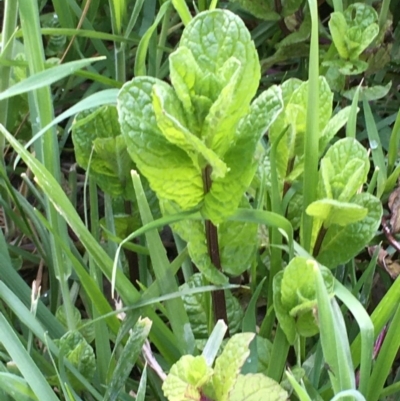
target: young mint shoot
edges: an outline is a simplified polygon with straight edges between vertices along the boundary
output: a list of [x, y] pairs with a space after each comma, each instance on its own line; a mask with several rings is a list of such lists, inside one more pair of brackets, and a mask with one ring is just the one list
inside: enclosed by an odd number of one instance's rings
[[220, 356], [216, 358], [214, 367], [208, 365], [204, 356], [198, 356], [184, 355], [177, 363], [173, 365], [163, 385], [164, 395], [171, 401], [183, 401], [187, 400], [202, 401], [206, 400], [213, 401], [256, 401], [260, 400], [275, 401], [285, 401], [288, 396], [287, 392], [275, 381], [260, 373], [244, 375], [239, 373], [249, 354], [249, 345], [254, 337], [254, 333], [241, 333], [233, 336], [226, 344]]
[[[240, 207], [249, 208], [249, 202], [242, 196], [249, 186], [257, 169], [256, 148], [260, 138], [282, 110], [282, 99], [280, 87], [273, 86], [263, 93], [251, 103], [259, 84], [260, 66], [257, 53], [248, 31], [240, 18], [228, 11], [215, 10], [200, 13], [185, 26], [178, 49], [170, 55], [171, 86], [153, 77], [137, 77], [123, 86], [118, 97], [118, 110], [121, 130], [126, 142], [128, 152], [142, 174], [146, 177], [159, 199], [164, 215], [191, 209], [199, 209], [206, 220], [218, 226], [218, 240], [222, 271], [234, 275], [239, 275], [249, 267], [257, 242], [257, 224], [233, 222], [225, 220]], [[190, 255], [193, 261], [209, 281], [220, 284], [227, 280], [217, 268], [207, 252], [206, 235], [203, 222], [182, 222], [173, 225], [173, 229], [187, 242]]]

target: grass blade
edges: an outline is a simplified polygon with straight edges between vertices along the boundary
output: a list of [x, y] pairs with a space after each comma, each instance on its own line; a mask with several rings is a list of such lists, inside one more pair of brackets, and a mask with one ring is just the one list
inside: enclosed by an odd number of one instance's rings
[[96, 57], [94, 58], [79, 60], [66, 63], [44, 70], [32, 75], [7, 89], [0, 94], [0, 101], [18, 95], [39, 89], [50, 85], [70, 75], [76, 71], [89, 65], [97, 61], [104, 60], [104, 57]]
[[368, 102], [364, 99], [363, 106], [367, 130], [369, 141], [369, 143], [375, 167], [379, 168], [377, 182], [377, 197], [380, 198], [384, 192], [387, 176], [386, 164], [381, 142], [372, 113], [371, 109]]
[[335, 284], [335, 293], [340, 300], [345, 304], [355, 318], [360, 328], [360, 332], [362, 345], [361, 352], [360, 375], [358, 390], [365, 395], [367, 394], [368, 383], [370, 382], [370, 375], [372, 363], [372, 358], [374, 338], [374, 328], [371, 320], [367, 312], [362, 305], [340, 282], [336, 281]]
[[[165, 277], [164, 272], [169, 263], [165, 250], [160, 237], [156, 230], [151, 230], [146, 233], [147, 244], [149, 249], [155, 275], [158, 280], [161, 294], [173, 293], [179, 291], [178, 285], [174, 276], [169, 276]], [[189, 321], [182, 299], [177, 298], [166, 303], [169, 321], [176, 336], [179, 346], [182, 350], [183, 354], [189, 354], [193, 352], [195, 347], [193, 334], [191, 330]], [[142, 222], [145, 225], [153, 221], [153, 218], [138, 174], [133, 170], [132, 178]]]
[[133, 328], [125, 345], [119, 359], [112, 376], [110, 383], [107, 387], [106, 393], [104, 397], [104, 401], [114, 401], [116, 400], [131, 372], [142, 349], [144, 342], [147, 338], [151, 328], [151, 321], [147, 318], [139, 319]]
[[393, 363], [396, 358], [397, 353], [400, 347], [400, 306], [397, 305], [396, 311], [389, 328], [375, 364], [372, 373], [369, 383], [367, 397], [368, 401], [376, 401], [380, 398], [380, 394], [384, 387], [387, 378], [392, 368]]
[[59, 401], [59, 400], [46, 380], [43, 374], [23, 346], [15, 333], [13, 329], [5, 318], [3, 314], [0, 313], [0, 330], [2, 334], [1, 338], [1, 342], [25, 379], [38, 399], [49, 401]]

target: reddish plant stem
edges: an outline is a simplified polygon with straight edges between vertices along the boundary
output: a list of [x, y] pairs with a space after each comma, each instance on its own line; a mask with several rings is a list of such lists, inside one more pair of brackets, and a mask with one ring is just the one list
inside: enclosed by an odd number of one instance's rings
[[[209, 220], [205, 220], [205, 229], [208, 253], [212, 263], [219, 270], [221, 270], [221, 264], [218, 240], [218, 228]], [[228, 325], [228, 320], [226, 308], [226, 303], [224, 290], [217, 290], [212, 292], [212, 301], [214, 317], [214, 321], [216, 322], [221, 319]], [[212, 167], [207, 165], [203, 172], [203, 184], [205, 193], [209, 192], [212, 184], [211, 175]], [[229, 337], [229, 330], [228, 328], [225, 337]]]

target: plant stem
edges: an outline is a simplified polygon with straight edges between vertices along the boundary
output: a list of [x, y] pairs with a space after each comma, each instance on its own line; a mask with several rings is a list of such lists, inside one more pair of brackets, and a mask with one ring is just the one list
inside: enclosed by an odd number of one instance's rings
[[[221, 265], [218, 240], [218, 228], [209, 220], [205, 220], [205, 229], [208, 253], [212, 263], [219, 270], [221, 270]], [[224, 290], [212, 291], [212, 300], [215, 323], [221, 319], [228, 325], [228, 321], [226, 309], [226, 303]], [[203, 171], [203, 184], [205, 193], [208, 193], [212, 185], [211, 174], [212, 168], [208, 165]], [[229, 337], [229, 328], [224, 336]]]
[[322, 226], [319, 231], [318, 234], [314, 247], [313, 252], [313, 256], [316, 257], [319, 253], [322, 243], [327, 231], [327, 229]]

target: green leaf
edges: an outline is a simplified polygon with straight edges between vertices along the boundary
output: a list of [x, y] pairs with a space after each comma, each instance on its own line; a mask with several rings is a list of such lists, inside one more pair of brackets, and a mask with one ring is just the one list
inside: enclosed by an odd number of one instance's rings
[[[389, 81], [385, 86], [377, 85], [370, 87], [360, 87], [359, 94], [359, 101], [365, 100], [370, 101], [377, 100], [385, 97], [389, 92], [392, 86], [392, 81]], [[342, 93], [343, 96], [350, 100], [352, 100], [358, 87], [356, 87]]]
[[[309, 82], [304, 82], [293, 92], [286, 110], [286, 117], [290, 124], [295, 126], [296, 134], [298, 136], [304, 133], [306, 128], [306, 119], [308, 99], [308, 92]], [[332, 115], [333, 94], [326, 79], [322, 75], [319, 79], [319, 98], [318, 102], [319, 114], [319, 131], [322, 132]], [[303, 149], [301, 146], [303, 143], [303, 134], [298, 139], [296, 136], [296, 146], [299, 150], [298, 151], [299, 155], [303, 154]]]
[[141, 172], [148, 179], [150, 186], [159, 197], [174, 201], [184, 210], [197, 206], [203, 198], [204, 191], [201, 173], [193, 164], [191, 159], [186, 152], [167, 140], [157, 125], [152, 99], [152, 89], [155, 84], [160, 86], [169, 87], [166, 83], [150, 77], [137, 77], [123, 86], [118, 96], [118, 108], [121, 130], [126, 142], [128, 152]]
[[348, 29], [346, 20], [344, 16], [341, 12], [333, 12], [331, 14], [329, 23], [328, 23], [334, 44], [340, 56], [344, 59], [348, 58], [349, 54], [346, 43], [345, 37], [347, 29]]
[[[212, 79], [210, 73], [203, 75], [203, 72], [189, 49], [185, 47], [179, 47], [176, 51], [171, 54], [169, 58], [170, 68], [170, 78], [177, 95], [185, 111], [185, 115], [187, 119], [188, 127], [196, 136], [200, 137], [203, 124], [205, 119], [212, 104], [210, 82], [206, 82]], [[217, 82], [213, 82], [214, 90], [221, 84]]]
[[356, 60], [360, 55], [372, 42], [379, 33], [378, 16], [376, 12], [371, 6], [361, 3], [356, 3], [350, 5], [343, 13], [337, 12], [332, 13], [329, 26], [334, 44], [341, 58], [351, 60]]
[[356, 222], [364, 218], [367, 213], [367, 209], [355, 204], [337, 201], [332, 199], [322, 199], [312, 203], [307, 207], [306, 212], [309, 215], [322, 220], [325, 228], [327, 228], [334, 224], [341, 226], [345, 226]]
[[[196, 114], [204, 118], [204, 123], [200, 119], [202, 140], [221, 157], [226, 152], [234, 135], [234, 128], [241, 117], [245, 115], [251, 100], [256, 92], [261, 74], [257, 52], [249, 32], [240, 18], [231, 12], [219, 10], [214, 10], [197, 15], [187, 26], [182, 34], [179, 52], [188, 57], [189, 66], [195, 66], [194, 71], [188, 74], [178, 65], [182, 60], [182, 55], [178, 52], [178, 60], [172, 58], [171, 69], [178, 69], [171, 75], [171, 79], [178, 78], [178, 82], [184, 83], [186, 87], [184, 92], [179, 91], [178, 95], [183, 93], [189, 95], [196, 110]], [[235, 37], [234, 41], [226, 40], [227, 37]], [[209, 99], [208, 103], [204, 98]]]
[[271, 359], [272, 345], [271, 341], [265, 338], [258, 335], [256, 337], [257, 345], [258, 363], [257, 372], [260, 373], [266, 374], [268, 369], [269, 364], [271, 363]]
[[226, 164], [222, 162], [216, 153], [205, 145], [205, 143], [188, 130], [184, 125], [184, 121], [179, 121], [183, 113], [181, 105], [172, 88], [167, 86], [159, 86], [155, 85], [153, 88], [153, 106], [158, 126], [168, 141], [185, 151], [191, 159], [195, 167], [200, 171], [205, 168], [208, 163], [212, 168], [211, 178], [213, 179], [225, 176], [227, 169]]
[[[368, 68], [368, 63], [362, 60], [355, 59], [349, 60], [338, 59], [336, 60], [331, 60], [323, 62], [323, 66], [328, 66], [338, 70], [340, 74], [347, 75], [357, 75], [367, 70]], [[339, 90], [344, 89], [341, 86]]]
[[322, 198], [326, 197], [331, 198], [345, 202], [349, 201], [366, 181], [370, 166], [368, 155], [366, 150], [358, 141], [353, 138], [348, 137], [338, 141], [329, 148], [321, 162], [320, 175], [320, 180], [319, 197]]
[[[306, 337], [317, 334], [319, 330], [314, 314], [317, 304], [316, 300], [315, 279], [315, 272], [312, 263], [304, 257], [294, 257], [283, 272], [279, 272], [274, 279], [274, 304], [278, 320], [289, 342], [293, 344], [297, 333]], [[322, 266], [321, 270], [329, 293], [333, 293], [334, 279], [330, 271]]]
[[143, 345], [150, 331], [152, 323], [148, 318], [138, 320], [133, 328], [130, 332], [129, 337], [120, 355], [117, 365], [113, 371], [111, 381], [107, 386], [107, 390], [103, 400], [107, 401], [115, 401], [118, 397], [130, 374], [136, 362], [136, 361], [142, 350]]
[[[285, 108], [272, 125], [269, 133], [270, 143], [277, 147], [275, 164], [278, 172], [279, 184], [282, 186], [288, 172], [294, 170], [295, 177], [290, 176], [290, 181], [298, 177], [304, 169], [302, 158], [304, 151], [304, 135], [306, 123], [306, 119], [308, 96], [308, 82], [303, 82], [297, 79], [290, 79], [282, 84], [282, 91]], [[333, 95], [325, 78], [320, 76], [319, 83], [319, 127], [321, 134], [328, 123], [332, 113], [332, 107]], [[281, 137], [279, 144], [275, 145], [275, 142]], [[296, 164], [289, 163], [296, 160]], [[280, 193], [283, 188], [279, 188]], [[291, 169], [288, 168], [290, 164]]]
[[117, 111], [114, 106], [104, 106], [92, 111], [86, 111], [77, 115], [72, 126], [72, 137], [76, 157], [78, 164], [89, 172], [95, 179], [100, 188], [105, 192], [113, 196], [118, 196], [122, 195], [126, 198], [133, 199], [133, 189], [129, 173], [134, 166], [127, 152], [124, 138], [122, 137], [118, 121]]
[[[257, 234], [259, 225], [252, 222], [240, 221], [232, 221], [224, 220], [218, 227], [218, 240], [222, 271], [225, 273], [238, 276], [250, 267], [255, 255], [256, 249], [258, 242]], [[204, 222], [200, 221], [182, 221], [172, 225], [173, 230], [183, 239], [187, 242], [189, 254], [193, 262], [205, 277], [209, 281], [215, 284], [221, 284], [226, 283], [227, 277], [214, 267], [209, 256], [206, 241]], [[176, 214], [179, 210], [176, 206], [170, 202], [162, 202], [161, 205], [164, 215], [171, 215]], [[252, 210], [246, 198], [242, 196], [241, 208]]]
[[275, 10], [275, 4], [273, 0], [230, 0], [234, 3], [239, 3], [242, 8], [255, 16], [255, 17], [269, 21], [276, 21], [282, 18]]
[[37, 401], [39, 400], [35, 394], [29, 386], [26, 380], [19, 376], [6, 372], [0, 372], [0, 388], [7, 393], [16, 400], [21, 401], [33, 401], [31, 400]]
[[0, 94], [0, 101], [17, 95], [35, 90], [47, 86], [72, 74], [76, 71], [87, 66], [96, 61], [104, 60], [104, 56], [94, 58], [78, 60], [62, 64], [56, 66], [30, 76], [18, 83], [12, 86]]
[[[59, 341], [60, 354], [68, 360], [89, 382], [93, 377], [96, 370], [96, 364], [95, 355], [92, 347], [87, 342], [79, 331], [74, 331], [70, 332], [67, 332]], [[68, 375], [70, 380], [79, 387], [79, 383], [72, 375]]]
[[274, 306], [275, 312], [281, 328], [285, 334], [289, 343], [294, 344], [296, 337], [296, 328], [295, 321], [292, 316], [290, 316], [286, 307], [282, 302], [281, 297], [282, 286], [283, 276], [283, 271], [276, 273], [273, 282], [273, 296]]
[[334, 268], [341, 264], [345, 263], [360, 252], [372, 239], [375, 235], [381, 223], [382, 209], [382, 205], [379, 199], [368, 193], [362, 193], [354, 196], [349, 202], [360, 206], [368, 210], [367, 214], [364, 219], [344, 227], [336, 225], [330, 227], [327, 232], [323, 240], [317, 259], [320, 263], [330, 268]]
[[162, 386], [164, 394], [170, 401], [200, 401], [201, 397], [201, 388], [211, 377], [214, 371], [207, 364], [205, 358], [202, 356], [183, 355], [178, 362], [173, 365], [167, 377]]
[[242, 199], [244, 191], [246, 191], [254, 177], [259, 161], [255, 158], [256, 148], [261, 137], [268, 129], [278, 116], [282, 109], [283, 104], [280, 87], [273, 86], [264, 92], [252, 103], [249, 114], [240, 121], [238, 126], [230, 148], [225, 155], [224, 160], [227, 165], [229, 170], [223, 178], [215, 179], [212, 184], [210, 192], [205, 195], [205, 201], [202, 211], [204, 216], [209, 218], [217, 224], [221, 222], [228, 216], [234, 213]]
[[227, 343], [221, 355], [216, 360], [213, 378], [214, 389], [217, 400], [222, 401], [228, 400], [230, 392], [235, 384], [241, 368], [243, 365], [249, 354], [249, 343], [253, 340], [255, 333], [242, 333], [232, 336], [231, 338]]
[[348, 43], [356, 43], [352, 50], [349, 45], [349, 58], [354, 59], [358, 57], [372, 42], [379, 33], [378, 19], [378, 15], [374, 8], [369, 5], [358, 2], [360, 3], [351, 4], [344, 12], [344, 16], [350, 29], [346, 30], [346, 40]]
[[338, 132], [347, 122], [349, 118], [351, 111], [351, 106], [347, 106], [334, 115], [329, 121], [323, 130], [319, 142], [319, 150], [321, 155], [324, 153], [326, 148], [331, 140]]
[[232, 390], [229, 395], [229, 401], [286, 401], [289, 395], [277, 382], [262, 374], [255, 374], [239, 375]]
[[[193, 18], [184, 30], [178, 50], [171, 55], [171, 79], [176, 92], [165, 83], [153, 78], [138, 77], [123, 86], [118, 98], [118, 107], [121, 127], [130, 155], [159, 198], [172, 201], [183, 211], [202, 205], [203, 216], [217, 225], [236, 210], [255, 173], [257, 164], [255, 152], [258, 141], [282, 109], [280, 89], [274, 86], [263, 94], [250, 106], [250, 102], [257, 90], [260, 76], [260, 67], [256, 50], [249, 33], [242, 20], [234, 14], [225, 10], [214, 10], [202, 13]], [[211, 167], [212, 189], [206, 194], [203, 185], [203, 172], [207, 166]], [[227, 37], [235, 37], [234, 41], [226, 40]]]
[[[208, 338], [208, 323], [209, 305], [207, 301], [207, 294], [201, 293], [182, 296], [183, 301], [191, 324], [193, 333], [197, 339], [202, 338]], [[230, 333], [233, 334], [237, 333], [240, 329], [240, 327], [244, 314], [238, 300], [232, 295], [230, 291], [226, 290], [225, 292], [226, 308], [228, 317], [229, 329]], [[182, 290], [192, 288], [200, 287], [206, 284], [203, 280], [201, 273], [196, 273], [187, 280], [188, 281], [179, 288]]]

